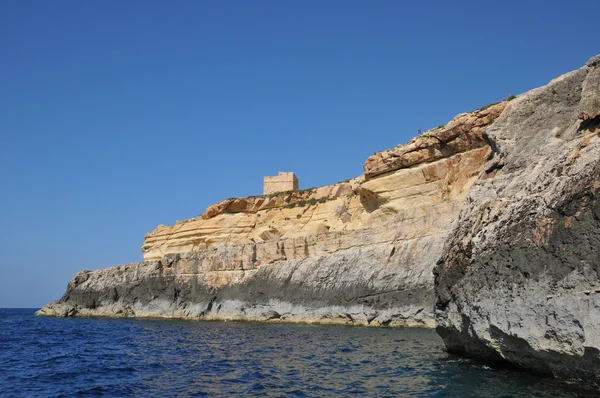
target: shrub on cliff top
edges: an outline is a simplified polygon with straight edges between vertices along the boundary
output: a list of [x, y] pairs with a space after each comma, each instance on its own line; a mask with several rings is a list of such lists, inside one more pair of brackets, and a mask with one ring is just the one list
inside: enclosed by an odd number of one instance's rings
[[479, 109], [478, 110], [478, 111], [482, 111], [487, 109], [491, 107], [500, 103], [502, 101], [497, 101], [499, 102], [494, 102], [484, 106]]

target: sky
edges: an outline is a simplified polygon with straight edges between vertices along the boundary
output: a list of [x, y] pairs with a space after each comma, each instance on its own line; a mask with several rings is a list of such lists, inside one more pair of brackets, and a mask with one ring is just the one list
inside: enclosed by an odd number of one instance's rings
[[301, 189], [332, 184], [359, 175], [368, 155], [409, 141], [417, 133], [450, 121], [456, 115], [531, 89], [580, 66], [600, 51], [600, 42], [594, 38], [591, 15], [600, 15], [600, 2], [594, 1], [381, 1], [324, 0], [290, 1], [51, 1], [7, 0], [0, 2], [0, 272], [0, 307], [38, 308], [60, 297], [75, 272], [140, 261], [144, 235], [160, 224], [167, 225], [202, 214], [206, 207], [223, 199], [261, 194], [263, 176], [291, 170], [298, 176]]

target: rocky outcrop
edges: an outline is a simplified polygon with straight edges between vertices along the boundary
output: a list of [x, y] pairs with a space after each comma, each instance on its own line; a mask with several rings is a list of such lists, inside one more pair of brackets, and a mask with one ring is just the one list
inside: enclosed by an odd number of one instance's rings
[[458, 115], [447, 124], [431, 130], [415, 138], [405, 145], [399, 145], [394, 148], [375, 154], [368, 158], [364, 166], [365, 178], [369, 179], [388, 172], [410, 167], [416, 164], [433, 161], [474, 149], [487, 146], [483, 134], [486, 128], [493, 123], [503, 111], [509, 101], [503, 101], [499, 103], [492, 104], [471, 113], [466, 113]]
[[[482, 165], [490, 154], [490, 149], [478, 140], [464, 139], [473, 146], [464, 145], [440, 158], [435, 151], [404, 169], [393, 168], [366, 181], [363, 176], [339, 184], [297, 192], [285, 192], [259, 197], [229, 199], [209, 207], [202, 216], [170, 226], [160, 226], [146, 236], [143, 248], [145, 262], [124, 265], [103, 270], [81, 272], [70, 282], [64, 297], [40, 310], [41, 315], [66, 316], [118, 316], [253, 320], [276, 322], [311, 322], [365, 325], [416, 326], [433, 327], [434, 292], [432, 271], [472, 184], [478, 177]], [[439, 143], [458, 134], [453, 124], [448, 128], [426, 133], [414, 142], [424, 143], [434, 139]], [[459, 120], [471, 120], [468, 114]]]
[[293, 191], [279, 192], [271, 195], [255, 196], [244, 198], [230, 198], [208, 207], [206, 211], [199, 217], [204, 220], [210, 219], [221, 214], [230, 213], [256, 213], [260, 211], [265, 210], [286, 207], [293, 207], [312, 200], [328, 200], [352, 194], [360, 182], [360, 177], [349, 181], [319, 188], [315, 188], [298, 191]]
[[[508, 364], [539, 373], [600, 386], [600, 199], [600, 117], [596, 116], [600, 110], [600, 57], [594, 57], [585, 67], [557, 78], [544, 87], [533, 90], [512, 101], [485, 134], [495, 148], [479, 179], [472, 187], [455, 229], [446, 243], [442, 257], [436, 268], [436, 313], [437, 329], [449, 351], [497, 363]], [[592, 116], [586, 120], [577, 119], [581, 111]]]

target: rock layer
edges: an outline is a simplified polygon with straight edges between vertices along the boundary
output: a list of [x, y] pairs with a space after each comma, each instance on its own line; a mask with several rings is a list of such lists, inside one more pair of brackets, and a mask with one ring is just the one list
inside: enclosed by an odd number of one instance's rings
[[[65, 316], [124, 316], [186, 318], [212, 320], [224, 319], [281, 322], [334, 323], [341, 324], [407, 326], [432, 326], [433, 293], [429, 280], [423, 273], [430, 273], [431, 269], [413, 266], [416, 253], [440, 254], [436, 236], [394, 243], [394, 235], [384, 232], [373, 238], [371, 231], [357, 231], [353, 237], [332, 233], [309, 239], [301, 238], [270, 243], [225, 246], [193, 253], [167, 255], [161, 260], [132, 264], [96, 271], [82, 271], [71, 281], [62, 299], [43, 308], [39, 314]], [[345, 247], [328, 255], [331, 246], [341, 244]]]
[[600, 386], [600, 200], [600, 118], [593, 117], [586, 121], [578, 120], [578, 113], [597, 115], [600, 110], [600, 67], [597, 56], [582, 68], [557, 78], [544, 87], [530, 91], [514, 100], [485, 134], [495, 150], [478, 181], [472, 187], [455, 229], [446, 243], [443, 255], [436, 269], [436, 313], [437, 329], [449, 351], [493, 362], [513, 365], [531, 371]]
[[499, 103], [492, 104], [471, 113], [460, 114], [447, 124], [429, 131], [415, 138], [408, 143], [376, 154], [368, 158], [364, 166], [366, 180], [385, 173], [409, 167], [420, 163], [434, 161], [476, 148], [487, 146], [482, 132], [503, 112], [508, 101], [503, 101]]

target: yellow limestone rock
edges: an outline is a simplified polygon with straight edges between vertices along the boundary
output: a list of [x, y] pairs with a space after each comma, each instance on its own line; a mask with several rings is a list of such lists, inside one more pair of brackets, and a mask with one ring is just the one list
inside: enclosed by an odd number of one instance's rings
[[[343, 232], [383, 225], [399, 215], [408, 220], [430, 216], [438, 217], [440, 213], [451, 212], [458, 208], [471, 184], [476, 177], [489, 151], [489, 147], [480, 147], [429, 163], [424, 163], [396, 171], [368, 181], [358, 178], [349, 182], [296, 193], [286, 193], [270, 198], [259, 197], [228, 200], [212, 206], [202, 216], [170, 226], [160, 226], [146, 236], [143, 248], [144, 260], [154, 260], [173, 253], [194, 252], [224, 245], [252, 243], [282, 239], [295, 238], [331, 232]], [[399, 225], [393, 228], [403, 228]]]

